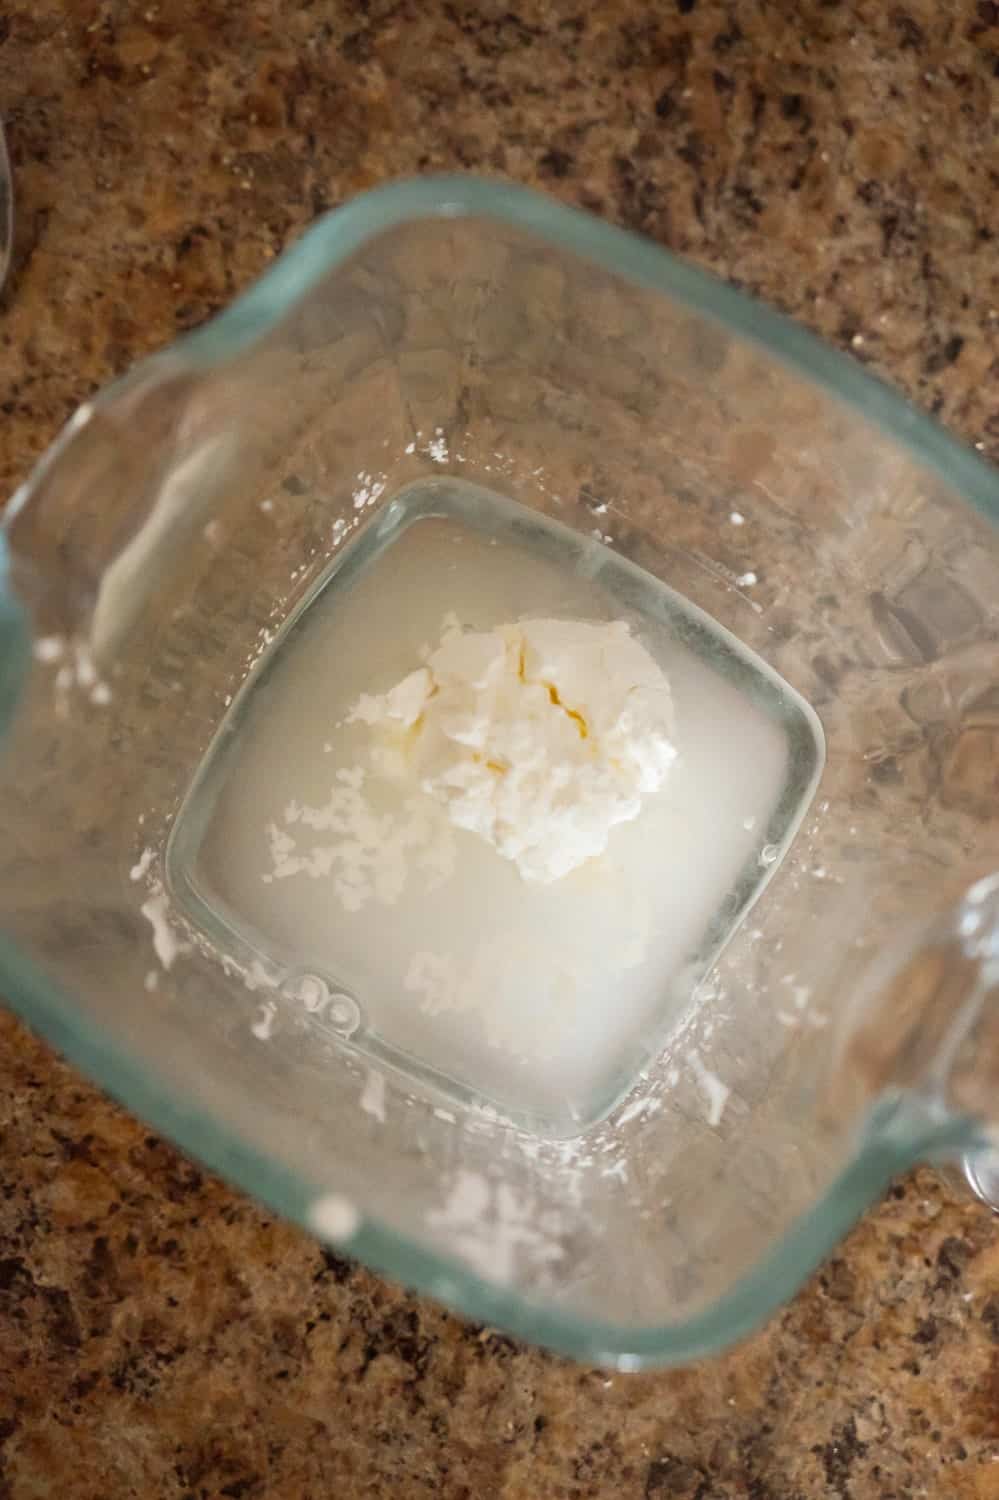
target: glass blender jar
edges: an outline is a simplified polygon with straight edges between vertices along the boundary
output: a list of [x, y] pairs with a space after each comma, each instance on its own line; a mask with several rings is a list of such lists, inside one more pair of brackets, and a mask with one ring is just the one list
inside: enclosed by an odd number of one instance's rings
[[[322, 220], [225, 314], [143, 365], [80, 410], [6, 512], [0, 579], [1, 985], [7, 1002], [105, 1088], [214, 1170], [369, 1264], [470, 1315], [578, 1357], [631, 1369], [689, 1359], [739, 1337], [789, 1295], [896, 1172], [918, 1160], [959, 1161], [987, 1195], [999, 1060], [994, 990], [999, 952], [999, 480], [982, 462], [864, 371], [769, 310], [639, 239], [514, 187], [460, 178], [401, 183], [364, 196]], [[786, 681], [818, 717], [825, 753], [799, 832], [758, 900], [668, 1027], [649, 1031], [633, 1088], [608, 1114], [561, 1138], [519, 1128], [488, 1109], [452, 1107], [390, 1065], [380, 1075], [378, 1109], [362, 1107], [376, 1061], [359, 1043], [356, 1005], [305, 976], [222, 962], [169, 866], [172, 829], [239, 696], [351, 547], [375, 536], [411, 486], [458, 482], [492, 491], [601, 545], [676, 591]]]

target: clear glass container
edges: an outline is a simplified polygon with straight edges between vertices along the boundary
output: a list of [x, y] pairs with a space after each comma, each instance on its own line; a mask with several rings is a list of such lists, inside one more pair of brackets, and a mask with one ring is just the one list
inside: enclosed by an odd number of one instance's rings
[[[629, 1369], [692, 1358], [741, 1335], [787, 1297], [896, 1172], [918, 1159], [965, 1160], [979, 1190], [994, 1159], [999, 1037], [992, 997], [999, 954], [999, 798], [999, 480], [982, 462], [858, 367], [766, 309], [643, 241], [519, 189], [458, 178], [399, 184], [367, 195], [324, 219], [227, 313], [131, 373], [80, 411], [7, 510], [0, 581], [1, 985], [18, 1013], [126, 1104], [228, 1179], [377, 1268], [475, 1317], [579, 1357]], [[815, 710], [826, 759], [801, 827], [756, 903], [668, 1027], [649, 1031], [639, 1081], [610, 1111], [570, 1137], [518, 1128], [487, 1107], [444, 1097], [359, 1043], [350, 997], [250, 959], [223, 964], [167, 859], [172, 827], [234, 711], [347, 550], [389, 526], [400, 496], [445, 482], [497, 493], [649, 573], [731, 635]]]

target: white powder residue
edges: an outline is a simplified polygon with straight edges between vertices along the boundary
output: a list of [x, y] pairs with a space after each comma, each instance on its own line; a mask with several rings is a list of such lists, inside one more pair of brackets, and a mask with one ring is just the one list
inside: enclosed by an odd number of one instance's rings
[[367, 1074], [360, 1100], [360, 1108], [379, 1122], [384, 1124], [386, 1117], [386, 1110], [385, 1103], [386, 1095], [384, 1075], [372, 1069]]
[[356, 511], [360, 511], [375, 504], [385, 490], [385, 483], [381, 481], [376, 481], [371, 474], [362, 471], [357, 474], [358, 486], [353, 493], [353, 506]]
[[65, 651], [65, 642], [63, 638], [57, 635], [37, 638], [33, 644], [33, 654], [36, 660], [43, 663], [54, 663], [61, 660]]
[[719, 1125], [731, 1091], [713, 1072], [706, 1067], [697, 1051], [690, 1048], [687, 1055], [692, 1072], [708, 1103], [707, 1123], [711, 1128]]
[[641, 1096], [625, 1106], [616, 1119], [616, 1124], [619, 1129], [645, 1113], [650, 1101], [645, 1096]]
[[111, 688], [98, 674], [89, 645], [81, 640], [65, 641], [61, 636], [40, 637], [33, 644], [33, 655], [37, 661], [53, 665], [61, 662], [54, 678], [56, 712], [61, 717], [66, 717], [69, 711], [68, 695], [76, 687], [96, 706], [105, 707], [112, 701]]
[[265, 1041], [270, 1040], [273, 1033], [273, 1028], [277, 1010], [276, 1002], [270, 1001], [265, 1001], [260, 1006], [258, 1018], [251, 1026], [250, 1031], [258, 1040]]
[[292, 801], [283, 810], [281, 824], [273, 820], [265, 827], [273, 868], [260, 877], [266, 884], [303, 874], [314, 879], [330, 878], [333, 892], [347, 911], [356, 912], [372, 900], [391, 907], [403, 892], [411, 868], [419, 872], [433, 890], [452, 874], [455, 858], [453, 833], [437, 807], [418, 795], [405, 799], [397, 814], [378, 813], [364, 790], [366, 774], [361, 767], [339, 769], [327, 803], [317, 808]]
[[423, 950], [412, 953], [404, 981], [406, 991], [422, 996], [422, 1007], [427, 1014], [434, 1015], [459, 1008], [461, 989], [457, 964], [451, 954]]
[[672, 695], [661, 669], [624, 622], [594, 623], [535, 618], [485, 632], [465, 632], [446, 619], [441, 642], [425, 663], [383, 695], [362, 695], [347, 722], [363, 722], [384, 736], [389, 766], [394, 758], [402, 774], [414, 773], [421, 788], [444, 807], [452, 824], [484, 837], [529, 880], [551, 883], [605, 850], [612, 827], [637, 818], [644, 799], [658, 790], [675, 759]]
[[427, 442], [425, 450], [429, 457], [436, 463], [443, 463], [447, 462], [449, 455], [448, 445], [442, 428], [437, 428], [434, 437]]
[[187, 951], [187, 945], [178, 940], [170, 924], [169, 917], [170, 908], [169, 899], [165, 891], [156, 883], [152, 894], [140, 908], [142, 914], [151, 925], [153, 933], [153, 948], [164, 970], [169, 970], [177, 957]]
[[606, 1179], [615, 1178], [623, 1184], [628, 1183], [628, 1162], [626, 1157], [620, 1157], [609, 1165], [601, 1169], [601, 1176]]
[[352, 1239], [356, 1235], [361, 1223], [361, 1215], [353, 1202], [342, 1194], [330, 1193], [315, 1200], [309, 1207], [308, 1220], [310, 1228], [322, 1239], [338, 1243]]
[[85, 688], [92, 688], [98, 680], [97, 672], [88, 647], [81, 642], [74, 642], [74, 654], [76, 666], [76, 681], [79, 686]]
[[507, 1182], [494, 1186], [480, 1174], [464, 1169], [457, 1172], [442, 1208], [428, 1213], [426, 1219], [428, 1227], [442, 1232], [450, 1248], [480, 1274], [496, 1282], [507, 1284], [513, 1280], [520, 1260], [525, 1260], [534, 1268], [551, 1266], [564, 1257], [564, 1249], [554, 1236], [539, 1225], [535, 1203], [520, 1199]]
[[142, 880], [148, 873], [155, 857], [154, 850], [147, 846], [142, 852], [137, 863], [130, 869], [130, 880], [136, 882]]
[[273, 989], [275, 985], [274, 977], [256, 956], [246, 968], [237, 967], [237, 971], [241, 973], [245, 987], [252, 992], [260, 988]]

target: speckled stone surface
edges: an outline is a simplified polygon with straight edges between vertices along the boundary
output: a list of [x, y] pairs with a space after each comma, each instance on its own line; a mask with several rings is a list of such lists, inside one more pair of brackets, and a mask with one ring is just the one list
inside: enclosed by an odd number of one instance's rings
[[[221, 307], [321, 210], [382, 179], [427, 170], [474, 169], [535, 184], [651, 236], [771, 299], [882, 373], [999, 459], [999, 6], [991, 0], [658, 1], [497, 3], [459, 0], [7, 0], [0, 10], [0, 97], [17, 174], [19, 220], [16, 270], [0, 304], [0, 492], [9, 493], [75, 406], [108, 377]], [[516, 1500], [593, 1496], [629, 1500], [864, 1500], [999, 1496], [999, 1226], [925, 1173], [899, 1184], [788, 1309], [741, 1349], [691, 1370], [628, 1378], [583, 1370], [465, 1324], [332, 1256], [192, 1166], [87, 1085], [8, 1017], [0, 1020], [0, 1498], [224, 1497], [499, 1497]]]

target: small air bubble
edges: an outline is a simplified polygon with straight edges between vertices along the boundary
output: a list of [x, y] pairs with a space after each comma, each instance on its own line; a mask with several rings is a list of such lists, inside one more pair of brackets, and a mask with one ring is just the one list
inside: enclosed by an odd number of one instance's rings
[[311, 975], [307, 975], [302, 978], [299, 987], [299, 998], [308, 1010], [313, 1011], [317, 1009], [328, 996], [327, 986], [319, 977]]
[[763, 866], [771, 866], [776, 862], [779, 854], [778, 846], [774, 844], [767, 844], [762, 847], [759, 856], [759, 863]]
[[334, 995], [325, 1014], [325, 1019], [347, 1039], [358, 1029], [361, 1022], [361, 1013], [356, 1001], [348, 995], [340, 993]]

